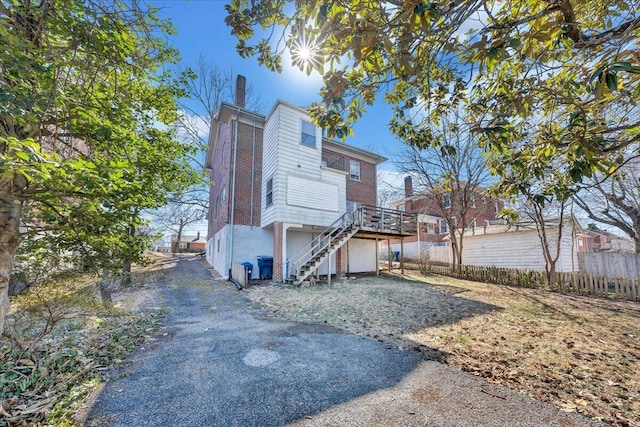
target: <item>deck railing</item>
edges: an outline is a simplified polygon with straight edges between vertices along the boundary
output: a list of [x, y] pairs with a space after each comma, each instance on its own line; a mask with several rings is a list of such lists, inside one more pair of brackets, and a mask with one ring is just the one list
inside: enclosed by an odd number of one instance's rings
[[362, 230], [375, 231], [382, 233], [389, 233], [403, 235], [409, 235], [417, 232], [417, 215], [415, 214], [376, 206], [366, 205], [361, 205], [358, 210], [361, 216], [360, 223]]

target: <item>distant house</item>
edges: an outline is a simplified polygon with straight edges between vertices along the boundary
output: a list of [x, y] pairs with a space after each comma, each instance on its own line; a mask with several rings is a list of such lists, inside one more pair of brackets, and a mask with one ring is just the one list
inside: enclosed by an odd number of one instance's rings
[[[446, 246], [449, 234], [449, 225], [446, 219], [449, 215], [449, 210], [459, 204], [461, 200], [452, 200], [450, 195], [440, 195], [429, 189], [414, 193], [412, 177], [406, 176], [404, 182], [404, 198], [390, 204], [399, 211], [418, 214], [418, 234], [408, 237], [404, 241], [404, 257], [417, 258], [431, 246]], [[482, 228], [489, 224], [504, 207], [503, 201], [488, 196], [486, 190], [482, 187], [478, 186], [474, 192], [468, 195], [467, 206], [468, 206], [465, 221], [467, 229], [471, 231]], [[393, 251], [399, 251], [399, 242], [391, 242]], [[441, 203], [435, 199], [438, 197], [450, 197]], [[453, 216], [454, 223], [462, 224], [461, 219]]]
[[585, 230], [577, 236], [578, 252], [619, 252], [623, 253], [628, 252], [634, 252], [634, 243], [628, 238], [622, 237], [604, 230], [589, 230]]
[[[327, 138], [322, 130], [313, 124], [306, 109], [278, 99], [266, 116], [245, 108], [245, 78], [237, 76], [235, 105], [223, 102], [212, 118], [206, 164], [211, 179], [206, 260], [224, 277], [229, 277], [232, 263], [250, 262], [256, 267], [258, 258], [272, 257], [274, 281], [288, 280], [299, 283], [311, 274], [338, 274], [377, 271], [377, 239], [384, 236], [402, 237], [411, 233], [410, 228], [415, 228], [415, 219], [411, 220], [395, 211], [376, 207], [376, 185], [377, 165], [387, 160], [380, 155]], [[254, 267], [252, 278], [259, 278], [259, 269]]]
[[196, 236], [190, 235], [182, 235], [179, 241], [177, 235], [172, 235], [171, 246], [171, 252], [176, 253], [201, 252], [205, 250], [206, 243], [206, 239], [200, 235], [199, 231]]

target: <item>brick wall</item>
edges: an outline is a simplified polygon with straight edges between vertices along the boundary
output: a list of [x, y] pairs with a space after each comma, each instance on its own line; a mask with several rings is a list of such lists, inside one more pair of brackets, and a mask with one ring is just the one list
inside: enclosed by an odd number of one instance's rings
[[[255, 144], [254, 141], [254, 125], [239, 122], [238, 127], [237, 166], [235, 180], [235, 190], [234, 223], [240, 225], [260, 226], [262, 186], [262, 179], [263, 129], [255, 126]], [[252, 197], [252, 187], [253, 189], [253, 200]]]
[[[220, 124], [220, 131], [216, 149], [213, 156], [212, 173], [212, 187], [210, 191], [210, 214], [209, 223], [210, 237], [217, 232], [226, 224], [231, 222], [231, 203], [232, 191], [235, 191], [235, 199], [233, 220], [235, 225], [248, 225], [259, 226], [261, 213], [262, 145], [263, 130], [256, 126], [255, 131], [255, 145], [254, 141], [254, 125], [238, 122], [238, 136], [236, 152], [237, 164], [235, 175], [235, 189], [231, 187], [234, 155], [233, 145], [235, 140], [235, 121]], [[253, 200], [251, 197], [253, 187]], [[254, 172], [252, 176], [252, 166]]]
[[349, 175], [346, 178], [346, 197], [348, 201], [356, 202], [371, 205], [376, 205], [377, 198], [376, 195], [376, 165], [354, 157], [337, 153], [323, 147], [322, 152], [322, 159], [326, 161], [328, 166], [341, 170], [349, 173], [350, 164], [350, 160], [354, 160], [360, 162], [360, 181], [350, 179]]
[[[482, 197], [478, 195], [475, 202], [475, 207], [469, 207], [466, 216], [467, 229], [471, 229], [471, 222], [474, 217], [476, 218], [476, 227], [480, 228], [485, 226], [486, 221], [494, 219], [496, 215], [494, 204], [497, 200], [499, 210], [503, 208], [503, 202], [495, 199], [487, 198], [484, 204], [482, 201]], [[415, 200], [405, 202], [405, 211], [410, 212], [427, 214], [439, 216], [444, 219], [449, 213], [449, 209], [442, 210], [434, 197], [425, 197]], [[439, 225], [436, 225], [436, 234], [429, 234], [427, 224], [421, 224], [419, 230], [421, 242], [438, 242], [443, 241], [444, 237], [449, 233], [441, 234]], [[456, 213], [456, 200], [452, 200], [452, 211]], [[460, 221], [460, 217], [456, 220]]]
[[282, 251], [283, 245], [283, 222], [275, 222], [273, 226], [274, 227], [273, 254], [273, 280], [277, 282], [283, 281], [283, 273], [282, 269], [283, 259], [283, 255]]
[[[229, 220], [230, 180], [232, 150], [232, 126], [228, 123], [221, 123], [218, 136], [217, 144], [213, 155], [211, 167], [211, 181], [212, 185], [210, 189], [209, 229], [209, 238], [219, 231]], [[224, 189], [226, 194], [224, 202], [222, 199], [222, 193]]]

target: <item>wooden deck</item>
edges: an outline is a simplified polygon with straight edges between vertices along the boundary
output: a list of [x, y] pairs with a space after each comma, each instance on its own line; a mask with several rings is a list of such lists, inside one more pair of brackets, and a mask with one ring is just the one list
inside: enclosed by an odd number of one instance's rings
[[360, 229], [356, 235], [357, 237], [374, 238], [384, 238], [403, 237], [415, 235], [417, 231], [417, 215], [396, 210], [367, 205], [362, 205], [355, 214], [359, 217], [354, 219], [359, 225]]

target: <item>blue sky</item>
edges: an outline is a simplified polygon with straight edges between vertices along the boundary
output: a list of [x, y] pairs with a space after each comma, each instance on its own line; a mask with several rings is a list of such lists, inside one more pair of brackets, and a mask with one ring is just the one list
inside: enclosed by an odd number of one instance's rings
[[[183, 65], [193, 65], [201, 54], [209, 62], [213, 62], [219, 68], [225, 70], [232, 67], [236, 73], [245, 75], [268, 110], [278, 98], [300, 106], [305, 106], [319, 99], [318, 92], [322, 82], [319, 75], [308, 76], [284, 61], [282, 74], [274, 73], [259, 65], [254, 57], [243, 59], [236, 53], [235, 46], [237, 42], [224, 22], [226, 0], [181, 0], [163, 1], [149, 0], [148, 3], [160, 9], [159, 14], [161, 18], [170, 18], [179, 33], [170, 39], [171, 44], [180, 51]], [[387, 125], [391, 117], [391, 109], [382, 100], [375, 105], [369, 108], [354, 128], [355, 135], [347, 139], [346, 143], [380, 154], [391, 159], [403, 146], [390, 132]], [[384, 170], [395, 170], [394, 163], [390, 160], [380, 167]]]

